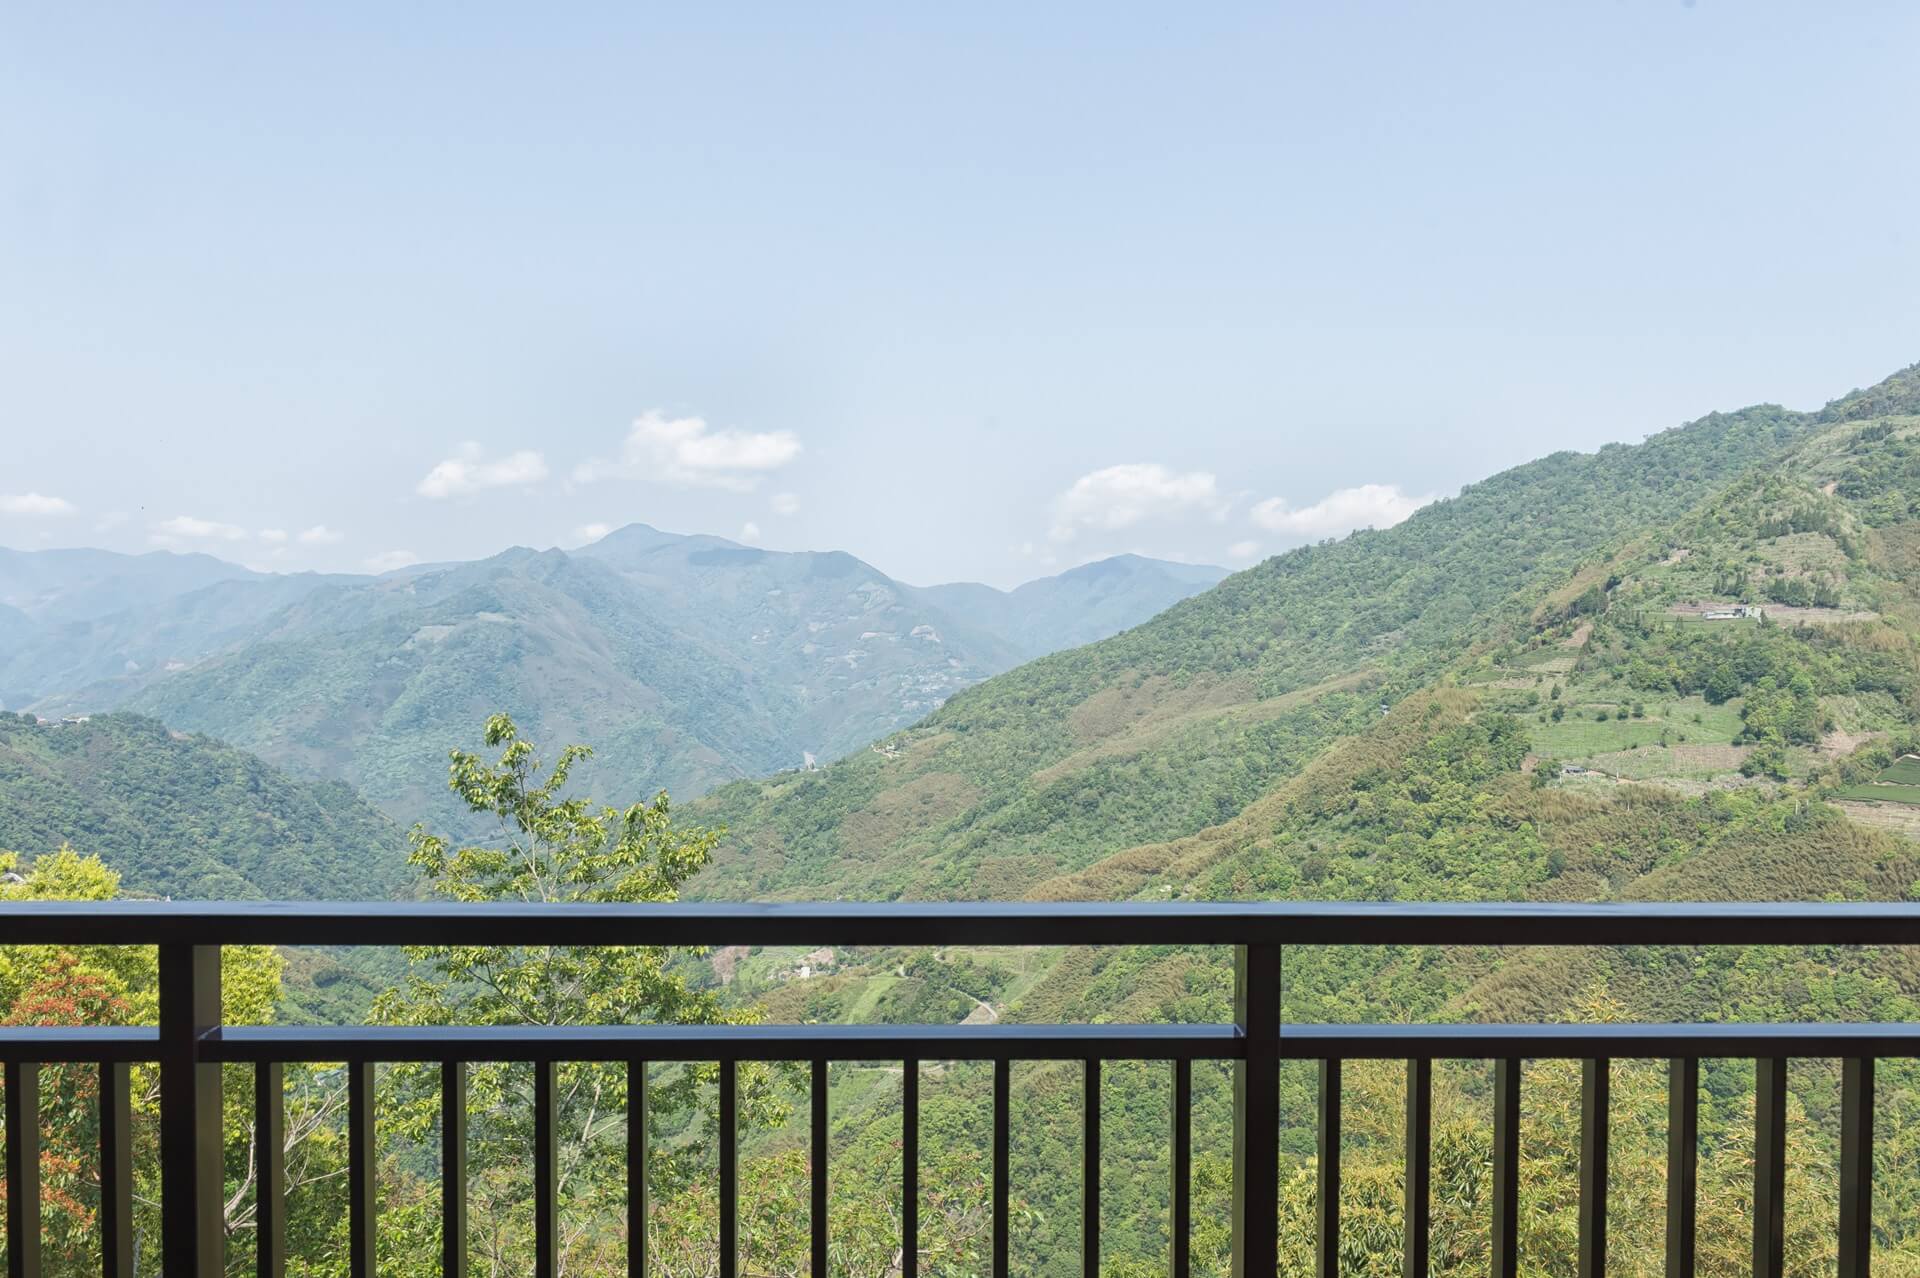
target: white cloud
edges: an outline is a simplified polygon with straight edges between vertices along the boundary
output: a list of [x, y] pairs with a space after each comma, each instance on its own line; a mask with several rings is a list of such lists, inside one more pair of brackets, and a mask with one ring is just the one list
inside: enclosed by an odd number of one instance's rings
[[94, 525], [94, 532], [99, 533], [106, 533], [128, 522], [130, 515], [122, 510], [104, 514]]
[[408, 550], [395, 549], [382, 552], [369, 556], [363, 561], [366, 568], [375, 573], [383, 573], [419, 563], [419, 556]]
[[263, 529], [257, 534], [260, 540], [273, 544], [284, 543], [289, 535], [282, 529]]
[[798, 512], [801, 504], [798, 496], [790, 492], [774, 494], [770, 501], [770, 507], [774, 513], [785, 516], [789, 516]]
[[1229, 558], [1237, 560], [1248, 560], [1254, 558], [1259, 552], [1259, 542], [1250, 539], [1235, 542], [1227, 548], [1227, 554]]
[[611, 524], [603, 522], [595, 522], [578, 526], [574, 531], [574, 537], [579, 544], [587, 544], [599, 541], [609, 535], [614, 530]]
[[748, 520], [742, 526], [735, 540], [748, 544], [754, 544], [758, 543], [762, 535], [760, 527], [754, 522]]
[[246, 539], [249, 533], [243, 528], [233, 525], [186, 515], [180, 515], [153, 525], [154, 535], [149, 539], [162, 544], [188, 540], [214, 540], [237, 541]]
[[21, 494], [0, 494], [0, 514], [41, 517], [72, 515], [76, 510], [72, 503], [60, 497], [44, 495], [35, 491]]
[[1218, 491], [1215, 475], [1201, 471], [1180, 473], [1153, 462], [1110, 466], [1081, 477], [1054, 500], [1054, 519], [1051, 535], [1055, 541], [1070, 541], [1082, 530], [1115, 531], [1145, 520], [1192, 513], [1223, 514], [1229, 502]]
[[324, 523], [304, 529], [298, 536], [299, 542], [309, 545], [325, 545], [336, 544], [344, 539], [344, 533], [328, 528]]
[[530, 450], [521, 450], [494, 461], [485, 460], [483, 451], [478, 444], [470, 442], [461, 445], [458, 455], [438, 463], [416, 486], [417, 493], [433, 500], [469, 494], [492, 488], [520, 486], [539, 482], [547, 477], [548, 469], [542, 453]]
[[1367, 527], [1383, 529], [1401, 522], [1421, 507], [1435, 500], [1435, 495], [1410, 496], [1393, 484], [1365, 484], [1334, 491], [1315, 504], [1295, 510], [1282, 498], [1271, 498], [1258, 504], [1250, 511], [1252, 522], [1270, 531], [1305, 537], [1332, 536]]
[[790, 464], [803, 450], [800, 440], [792, 431], [752, 432], [713, 428], [701, 417], [668, 418], [658, 411], [649, 411], [633, 423], [617, 460], [595, 460], [582, 463], [572, 472], [575, 482], [586, 483], [605, 478], [630, 478], [695, 487], [713, 487], [743, 492], [756, 488], [765, 474]]

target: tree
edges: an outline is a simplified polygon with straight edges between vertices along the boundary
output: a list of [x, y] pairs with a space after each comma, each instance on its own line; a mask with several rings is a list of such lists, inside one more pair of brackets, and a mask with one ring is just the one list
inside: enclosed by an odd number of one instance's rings
[[[416, 826], [409, 860], [434, 896], [460, 902], [629, 903], [673, 901], [681, 885], [708, 862], [720, 831], [675, 828], [667, 795], [619, 810], [565, 794], [575, 766], [592, 755], [587, 746], [567, 746], [548, 770], [508, 716], [495, 714], [485, 724], [485, 741], [502, 752], [494, 763], [458, 750], [451, 753], [450, 786], [473, 812], [496, 819], [499, 845], [453, 847], [449, 839]], [[592, 947], [431, 946], [406, 949], [413, 966], [406, 983], [376, 1000], [374, 1021], [402, 1025], [539, 1025], [752, 1022], [757, 1013], [724, 1009], [715, 994], [690, 988], [681, 961], [689, 954], [654, 946]], [[614, 1266], [619, 1204], [625, 1202], [623, 1137], [628, 1098], [625, 1070], [584, 1063], [560, 1066], [555, 1080], [559, 1130], [564, 1133], [559, 1162], [563, 1273], [604, 1272]], [[525, 1151], [531, 1138], [530, 1079], [524, 1067], [485, 1063], [470, 1070], [469, 1168], [472, 1217], [488, 1224], [470, 1239], [479, 1272], [530, 1269], [531, 1221], [523, 1221]], [[403, 1067], [390, 1075], [394, 1131], [404, 1140], [426, 1141], [438, 1110], [437, 1074], [425, 1067]], [[650, 1107], [663, 1118], [702, 1109], [716, 1070], [705, 1067], [663, 1071], [650, 1090]], [[656, 1201], [665, 1203], [694, 1181], [697, 1153], [678, 1146], [655, 1151]], [[775, 1122], [783, 1113], [766, 1070], [741, 1070], [742, 1119], [749, 1124]], [[403, 1228], [384, 1231], [383, 1271], [408, 1272], [433, 1256], [432, 1242]], [[682, 1217], [662, 1209], [655, 1220], [665, 1230], [681, 1227]], [[417, 1229], [438, 1228], [424, 1213]]]
[[[0, 946], [0, 1023], [11, 1025], [155, 1025], [159, 1014], [156, 952], [148, 946]], [[49, 1276], [99, 1273], [97, 1070], [91, 1066], [43, 1066], [41, 1120], [45, 1266]], [[99, 859], [63, 845], [24, 864], [17, 853], [0, 850], [0, 875], [16, 873], [18, 882], [0, 881], [0, 900], [112, 900], [120, 895], [120, 876]], [[269, 1022], [280, 991], [281, 957], [273, 948], [247, 946], [223, 950], [223, 1019], [231, 1025]], [[245, 1195], [254, 1166], [249, 1089], [229, 1087], [224, 1121], [229, 1187], [224, 1217], [229, 1237], [244, 1234], [254, 1217]], [[142, 1272], [158, 1268], [157, 1169], [149, 1159], [135, 1162], [135, 1221], [143, 1251], [136, 1263]], [[136, 1148], [153, 1149], [160, 1102], [156, 1068], [137, 1064], [130, 1073]], [[288, 1128], [297, 1134], [307, 1126], [297, 1118]]]

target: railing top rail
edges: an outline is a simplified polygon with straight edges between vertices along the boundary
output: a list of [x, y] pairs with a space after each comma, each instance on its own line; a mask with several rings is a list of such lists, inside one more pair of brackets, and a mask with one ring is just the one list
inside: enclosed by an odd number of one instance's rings
[[1638, 903], [1578, 904], [1267, 902], [1239, 903], [748, 903], [590, 904], [290, 902], [14, 902], [0, 903], [0, 943], [113, 944], [503, 945], [522, 944], [631, 945], [823, 944], [860, 945], [1444, 944], [1509, 945], [1920, 944], [1920, 903]]
[[[1233, 1024], [773, 1024], [558, 1026], [229, 1026], [206, 1032], [195, 1043], [199, 1059], [224, 1062], [595, 1061], [831, 1060], [881, 1062], [908, 1060], [1150, 1060], [1242, 1059], [1248, 1054], [1248, 1037]], [[1281, 1059], [1492, 1059], [1848, 1057], [1920, 1058], [1920, 1023], [1288, 1023], [1277, 1027], [1278, 1053]], [[0, 1027], [0, 1061], [80, 1062], [157, 1060], [162, 1040], [154, 1027]]]

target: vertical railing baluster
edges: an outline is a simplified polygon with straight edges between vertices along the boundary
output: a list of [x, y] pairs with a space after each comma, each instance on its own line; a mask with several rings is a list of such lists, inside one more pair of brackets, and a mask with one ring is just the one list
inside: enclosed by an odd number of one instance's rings
[[1233, 1194], [1231, 1275], [1235, 1278], [1266, 1278], [1277, 1271], [1279, 1114], [1278, 1105], [1281, 957], [1278, 944], [1257, 944], [1235, 947], [1235, 1020], [1243, 1036], [1244, 1055], [1235, 1061], [1233, 1111]]
[[5, 1168], [8, 1278], [42, 1278], [39, 1064], [31, 1062], [8, 1061], [4, 1066], [6, 1155]]
[[1673, 1058], [1669, 1064], [1668, 1165], [1666, 1228], [1666, 1278], [1693, 1278], [1695, 1271], [1697, 1194], [1699, 1061], [1694, 1058]]
[[1753, 1234], [1753, 1278], [1780, 1278], [1784, 1268], [1784, 1189], [1787, 1062], [1784, 1058], [1764, 1057], [1756, 1060], [1755, 1168]]
[[468, 1213], [467, 1112], [468, 1082], [466, 1064], [460, 1061], [445, 1061], [441, 1067], [441, 1265], [443, 1278], [465, 1278], [468, 1266]]
[[1192, 1069], [1190, 1060], [1181, 1059], [1172, 1062], [1172, 1089], [1170, 1185], [1170, 1242], [1169, 1265], [1171, 1278], [1190, 1278], [1192, 1119]]
[[920, 1062], [914, 1058], [903, 1061], [902, 1086], [902, 1160], [903, 1182], [901, 1217], [902, 1227], [900, 1272], [901, 1278], [916, 1278], [919, 1244], [919, 1076]]
[[222, 1076], [219, 1064], [201, 1061], [201, 1038], [221, 1022], [221, 958], [219, 946], [171, 943], [159, 946], [158, 965], [162, 1270], [168, 1278], [222, 1278], [224, 1267], [224, 1161]]
[[1101, 1185], [1101, 1062], [1090, 1058], [1084, 1063], [1082, 1205], [1082, 1278], [1098, 1278], [1100, 1271]]
[[373, 1278], [376, 1270], [377, 1186], [377, 1157], [375, 1099], [375, 1064], [363, 1061], [347, 1065], [348, 1090], [349, 1232], [349, 1278]]
[[1522, 1061], [1516, 1057], [1495, 1061], [1492, 1227], [1492, 1278], [1516, 1278], [1518, 1271], [1518, 1178]]
[[732, 1060], [722, 1060], [719, 1067], [720, 1103], [719, 1159], [720, 1179], [720, 1278], [736, 1278], [739, 1262], [737, 1206], [738, 1184], [737, 1064]]
[[1404, 1278], [1428, 1278], [1430, 1239], [1431, 1123], [1432, 1063], [1428, 1058], [1408, 1060], [1405, 1124]]
[[812, 1063], [810, 1116], [811, 1132], [810, 1205], [810, 1263], [812, 1278], [828, 1278], [829, 1125], [829, 1077], [827, 1060], [817, 1058]]
[[534, 1170], [535, 1278], [557, 1278], [559, 1267], [557, 1111], [556, 1064], [549, 1059], [534, 1062]]
[[100, 1208], [103, 1278], [134, 1278], [132, 1207], [132, 1108], [129, 1064], [125, 1062], [103, 1062], [100, 1066]]
[[256, 1271], [258, 1278], [283, 1278], [286, 1266], [286, 1213], [284, 1067], [280, 1062], [261, 1062], [255, 1066], [254, 1138], [256, 1165]]
[[1319, 1064], [1319, 1085], [1317, 1127], [1317, 1181], [1315, 1269], [1318, 1278], [1339, 1278], [1339, 1254], [1341, 1121], [1341, 1062], [1337, 1059], [1322, 1059]]
[[1872, 1241], [1872, 1203], [1875, 1061], [1871, 1058], [1846, 1058], [1842, 1064], [1842, 1109], [1840, 1174], [1838, 1278], [1869, 1278]]
[[1579, 1179], [1580, 1185], [1577, 1278], [1605, 1278], [1609, 1141], [1610, 1061], [1603, 1057], [1583, 1061]]
[[1003, 1059], [994, 1061], [992, 1129], [992, 1251], [991, 1270], [992, 1278], [1008, 1278], [1010, 1246], [1010, 1061]]
[[628, 1278], [646, 1278], [648, 1270], [649, 1160], [650, 1125], [647, 1062], [633, 1059], [627, 1066], [627, 1095]]

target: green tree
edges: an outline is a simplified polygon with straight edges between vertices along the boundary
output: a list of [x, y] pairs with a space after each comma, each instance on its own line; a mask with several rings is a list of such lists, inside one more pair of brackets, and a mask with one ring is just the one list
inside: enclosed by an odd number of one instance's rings
[[[152, 946], [0, 946], [0, 1022], [9, 1025], [155, 1025], [158, 1018], [157, 958]], [[98, 1072], [93, 1066], [43, 1066], [41, 1118], [45, 1269], [54, 1278], [97, 1274], [101, 1265], [98, 1229]], [[18, 881], [0, 880], [0, 901], [108, 901], [120, 896], [120, 876], [100, 859], [63, 845], [26, 863], [14, 852], [0, 850], [0, 876], [13, 875]], [[227, 947], [223, 953], [223, 1019], [231, 1025], [269, 1022], [280, 991], [281, 955], [270, 947]], [[228, 1236], [243, 1242], [255, 1214], [245, 1192], [252, 1182], [254, 1163], [249, 1088], [228, 1086], [224, 1124], [228, 1186], [225, 1219]], [[149, 1157], [135, 1162], [135, 1222], [142, 1253], [136, 1261], [142, 1272], [158, 1268], [158, 1169]], [[156, 1068], [137, 1064], [131, 1074], [136, 1149], [154, 1150], [160, 1101]], [[230, 1271], [250, 1269], [250, 1248], [236, 1247], [230, 1257]], [[288, 1127], [297, 1134], [308, 1126], [297, 1117]]]
[[[453, 751], [449, 785], [471, 810], [498, 821], [497, 845], [453, 847], [448, 839], [416, 826], [409, 859], [432, 895], [457, 902], [632, 903], [673, 901], [681, 885], [707, 863], [720, 832], [674, 827], [667, 795], [618, 810], [566, 793], [574, 768], [592, 753], [586, 746], [567, 746], [548, 770], [506, 715], [495, 715], [485, 724], [485, 741], [502, 750], [496, 761]], [[751, 1022], [756, 1012], [724, 1009], [714, 994], [690, 988], [675, 951], [659, 946], [426, 946], [406, 950], [412, 965], [407, 982], [377, 999], [372, 1019], [394, 1025], [573, 1025]], [[604, 1272], [616, 1266], [624, 1188], [625, 1070], [583, 1063], [560, 1066], [556, 1080], [564, 1273]], [[525, 1067], [483, 1063], [470, 1070], [469, 1178], [474, 1229], [470, 1243], [477, 1272], [522, 1272], [531, 1268], [531, 1222], [524, 1217], [524, 1167], [532, 1126], [531, 1079]], [[438, 1112], [437, 1072], [413, 1065], [391, 1071], [388, 1128], [403, 1141], [425, 1142]], [[669, 1232], [700, 1227], [673, 1205], [696, 1179], [700, 1143], [655, 1150], [656, 1227]], [[716, 1069], [662, 1070], [650, 1087], [651, 1109], [666, 1123], [706, 1110]], [[431, 1212], [383, 1232], [383, 1271], [405, 1273], [432, 1260]], [[784, 1113], [767, 1070], [741, 1070], [742, 1117], [749, 1125], [775, 1122]]]

